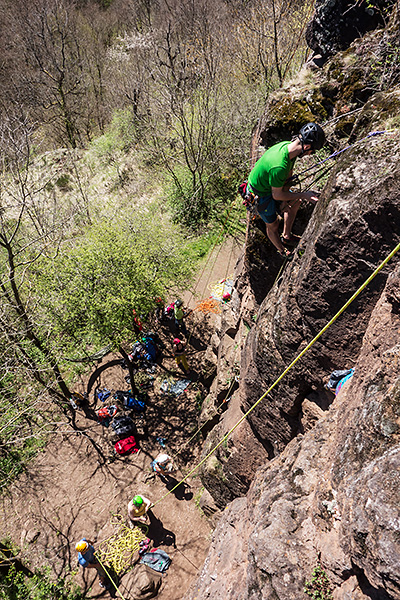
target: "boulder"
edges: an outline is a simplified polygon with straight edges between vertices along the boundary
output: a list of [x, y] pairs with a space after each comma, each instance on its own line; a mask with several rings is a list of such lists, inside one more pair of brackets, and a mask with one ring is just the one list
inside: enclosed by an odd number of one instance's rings
[[119, 587], [121, 592], [126, 600], [145, 600], [156, 597], [160, 589], [162, 580], [162, 576], [148, 566], [142, 564], [138, 564], [127, 574], [123, 578]]
[[394, 5], [395, 1], [389, 2], [385, 0], [374, 0], [374, 2], [355, 2], [347, 0], [316, 0], [314, 14], [306, 30], [306, 40], [308, 45], [314, 52], [326, 57], [349, 47], [352, 42], [369, 31], [383, 25], [389, 5]]

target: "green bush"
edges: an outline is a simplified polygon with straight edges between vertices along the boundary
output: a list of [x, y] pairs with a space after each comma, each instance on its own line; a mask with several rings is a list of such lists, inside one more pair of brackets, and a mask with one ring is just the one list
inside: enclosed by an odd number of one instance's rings
[[315, 600], [332, 600], [332, 591], [329, 580], [325, 572], [320, 564], [317, 564], [313, 571], [311, 581], [305, 581], [304, 593], [305, 593]]
[[35, 570], [33, 576], [29, 577], [18, 571], [17, 571], [13, 564], [6, 575], [0, 575], [0, 600], [35, 600], [83, 600], [85, 595], [80, 588], [69, 580], [68, 576], [59, 578], [54, 582], [50, 577], [50, 569], [46, 568]]
[[134, 142], [136, 129], [135, 122], [131, 109], [127, 108], [122, 110], [117, 110], [113, 115], [112, 121], [108, 127], [107, 132], [101, 136], [93, 140], [91, 147], [97, 157], [106, 164], [113, 162], [119, 153], [128, 151], [132, 146]]

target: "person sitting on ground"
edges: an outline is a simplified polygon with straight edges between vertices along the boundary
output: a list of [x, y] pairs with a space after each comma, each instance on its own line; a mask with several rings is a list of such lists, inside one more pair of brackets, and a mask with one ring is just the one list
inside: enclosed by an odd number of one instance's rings
[[128, 505], [128, 515], [131, 521], [135, 523], [148, 523], [149, 518], [147, 513], [151, 505], [151, 501], [142, 495], [135, 495]]
[[105, 588], [107, 585], [107, 579], [106, 574], [104, 570], [97, 559], [95, 555], [95, 550], [93, 546], [91, 541], [86, 539], [87, 538], [82, 538], [78, 543], [77, 541], [75, 548], [78, 553], [78, 563], [84, 568], [93, 568], [97, 570], [99, 577], [99, 585]]
[[[307, 156], [322, 148], [326, 140], [323, 129], [315, 123], [308, 123], [301, 128], [297, 136], [290, 141], [281, 142], [269, 148], [256, 163], [248, 178], [247, 193], [252, 192], [257, 197], [257, 212], [266, 225], [267, 236], [282, 256], [290, 256], [293, 252], [292, 248], [297, 244], [300, 238], [292, 234], [292, 227], [301, 201], [306, 200], [314, 204], [318, 201], [318, 192], [311, 190], [298, 192], [289, 190], [295, 159]], [[283, 213], [283, 233], [280, 237], [279, 229], [279, 213]]]
[[160, 476], [163, 481], [169, 481], [168, 475], [175, 471], [175, 467], [172, 458], [168, 455], [164, 453], [160, 453], [152, 462], [152, 468], [155, 473]]
[[173, 352], [177, 366], [182, 365], [183, 368], [186, 374], [189, 374], [190, 370], [187, 360], [185, 348], [186, 348], [186, 344], [178, 338], [173, 339]]
[[185, 313], [184, 312], [183, 301], [179, 299], [177, 299], [174, 304], [174, 310], [175, 324], [176, 328], [180, 331], [186, 336], [187, 336], [187, 329], [184, 320]]

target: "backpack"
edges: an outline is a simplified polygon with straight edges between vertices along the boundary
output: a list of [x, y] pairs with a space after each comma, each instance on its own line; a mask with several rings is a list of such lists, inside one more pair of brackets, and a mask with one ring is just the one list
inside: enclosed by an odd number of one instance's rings
[[98, 416], [99, 420], [110, 417], [113, 418], [118, 411], [118, 407], [115, 405], [111, 405], [109, 406], [105, 406], [101, 408], [98, 412]]
[[169, 567], [171, 563], [171, 559], [168, 554], [164, 551], [156, 548], [149, 552], [143, 555], [140, 562], [150, 567], [154, 570], [162, 573], [166, 571]]
[[122, 415], [115, 418], [111, 425], [115, 433], [119, 436], [127, 436], [135, 430], [135, 425], [133, 421], [128, 415]]
[[128, 409], [130, 408], [138, 412], [143, 412], [146, 403], [142, 400], [134, 397], [131, 392], [118, 391], [114, 393], [114, 398], [122, 403], [124, 407]]
[[154, 362], [156, 358], [157, 352], [156, 346], [152, 340], [151, 339], [147, 339], [145, 343], [145, 347], [144, 358], [149, 362]]
[[98, 400], [99, 400], [102, 402], [103, 402], [111, 395], [111, 391], [105, 388], [104, 389], [100, 389], [96, 388], [95, 392], [97, 396]]
[[125, 455], [133, 453], [137, 453], [139, 451], [137, 447], [136, 441], [133, 435], [130, 436], [119, 441], [115, 443], [114, 448], [117, 454], [121, 455]]

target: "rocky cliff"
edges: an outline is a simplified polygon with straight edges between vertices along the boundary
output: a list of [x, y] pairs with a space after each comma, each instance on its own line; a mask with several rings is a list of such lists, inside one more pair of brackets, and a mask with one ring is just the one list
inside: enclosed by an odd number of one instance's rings
[[[218, 525], [210, 553], [198, 582], [188, 597], [289, 599], [306, 597], [302, 589], [316, 567], [320, 570], [312, 585], [332, 589], [334, 598], [400, 598], [398, 563], [400, 559], [398, 494], [399, 440], [399, 266], [395, 257], [243, 423], [204, 465], [201, 479], [219, 509], [226, 507]], [[335, 55], [319, 70], [306, 68], [298, 79], [271, 97], [255, 134], [266, 144], [293, 134], [308, 119], [325, 123], [332, 151], [347, 148], [332, 162], [316, 209], [302, 208], [296, 224], [302, 234], [300, 252], [277, 279], [281, 263], [265, 237], [262, 226], [257, 220], [250, 223], [246, 252], [237, 269], [237, 281], [231, 305], [226, 307], [212, 347], [218, 358], [218, 373], [200, 418], [213, 426], [205, 441], [204, 456], [242, 416], [400, 241], [400, 197], [397, 189], [400, 178], [400, 92], [398, 88], [398, 21], [395, 13], [389, 27], [356, 40], [345, 53]], [[336, 398], [323, 387], [332, 369], [355, 367], [355, 375]]]
[[304, 597], [303, 590], [306, 580], [311, 580], [314, 568], [319, 564], [323, 565], [335, 599], [400, 598], [399, 508], [400, 420], [399, 334], [400, 328], [400, 266], [391, 274], [371, 314], [355, 366], [355, 374], [338, 395], [328, 411], [307, 434], [298, 436], [290, 442], [279, 456], [258, 470], [247, 496], [235, 500], [226, 508], [215, 532], [210, 552], [197, 584], [187, 598], [240, 599], [296, 599]]

